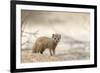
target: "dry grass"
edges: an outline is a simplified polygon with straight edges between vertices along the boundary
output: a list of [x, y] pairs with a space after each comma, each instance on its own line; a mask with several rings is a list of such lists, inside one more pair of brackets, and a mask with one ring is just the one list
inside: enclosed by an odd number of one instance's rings
[[47, 51], [43, 53], [45, 54], [33, 53], [32, 54], [32, 50], [31, 50], [26, 49], [22, 50], [22, 63], [26, 63], [37, 62], [45, 62], [56, 61], [60, 61], [73, 60], [78, 60], [89, 59], [89, 51], [87, 51], [84, 49], [77, 49], [63, 50], [57, 50], [56, 55], [50, 56], [49, 52]]

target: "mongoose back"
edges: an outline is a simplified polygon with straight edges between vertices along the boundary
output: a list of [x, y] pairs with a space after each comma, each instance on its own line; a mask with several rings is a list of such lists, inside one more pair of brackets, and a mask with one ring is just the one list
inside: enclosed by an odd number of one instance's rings
[[52, 57], [52, 53], [54, 56], [55, 52], [55, 49], [57, 45], [61, 38], [61, 35], [59, 34], [52, 34], [52, 38], [44, 37], [40, 37], [36, 40], [35, 44], [34, 44], [32, 49], [33, 53], [39, 53], [44, 54], [42, 53], [46, 50], [44, 49], [49, 49], [50, 54]]

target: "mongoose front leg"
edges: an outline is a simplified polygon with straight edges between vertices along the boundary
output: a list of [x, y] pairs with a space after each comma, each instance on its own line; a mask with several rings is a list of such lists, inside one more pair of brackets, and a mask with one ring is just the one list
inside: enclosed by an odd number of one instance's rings
[[49, 49], [50, 54], [52, 57], [52, 51], [53, 50]]
[[53, 55], [55, 55], [55, 49], [53, 49]]

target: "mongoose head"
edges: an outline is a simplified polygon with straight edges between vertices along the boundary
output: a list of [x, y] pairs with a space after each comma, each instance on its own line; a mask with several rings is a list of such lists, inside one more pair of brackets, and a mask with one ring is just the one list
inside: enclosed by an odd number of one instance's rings
[[56, 42], [54, 43], [58, 43], [60, 41], [61, 37], [61, 35], [59, 34], [52, 34], [52, 39]]

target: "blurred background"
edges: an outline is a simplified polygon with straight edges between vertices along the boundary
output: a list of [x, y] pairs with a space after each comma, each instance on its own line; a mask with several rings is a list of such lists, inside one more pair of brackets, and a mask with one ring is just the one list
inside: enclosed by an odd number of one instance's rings
[[89, 40], [90, 26], [90, 14], [88, 13], [82, 13], [76, 12], [78, 13], [72, 12], [61, 12], [47, 11], [43, 11], [27, 10], [21, 10], [21, 16], [22, 32], [22, 49], [32, 49], [32, 47], [35, 41], [38, 37], [44, 36], [51, 37], [53, 33], [57, 33], [61, 34], [61, 41], [60, 41], [58, 46], [57, 47], [62, 49], [66, 49], [66, 50], [70, 48], [75, 47], [73, 48], [80, 47], [85, 49], [88, 48], [89, 50], [89, 42], [90, 38]]
[[[26, 10], [21, 10], [21, 20], [22, 28], [21, 33], [22, 31], [22, 38], [21, 42], [22, 48], [22, 63], [30, 62], [34, 62], [55, 61], [75, 60], [79, 60], [88, 59], [90, 58], [90, 50], [89, 46], [90, 42], [89, 36], [90, 38], [90, 15], [89, 13], [73, 12], [65, 12], [57, 11], [59, 12], [51, 11], [44, 11]], [[62, 34], [61, 35], [61, 39], [56, 48], [56, 54], [52, 56], [51, 57], [47, 48], [42, 54], [40, 54], [32, 53], [32, 47], [33, 47], [36, 40], [37, 39], [40, 37], [45, 36], [51, 38], [54, 33]]]

